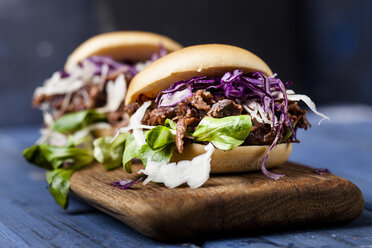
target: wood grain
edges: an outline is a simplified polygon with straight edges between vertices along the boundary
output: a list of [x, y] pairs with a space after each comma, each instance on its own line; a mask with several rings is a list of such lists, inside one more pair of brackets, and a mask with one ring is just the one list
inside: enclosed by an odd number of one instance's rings
[[122, 221], [139, 232], [149, 237], [162, 240], [182, 240], [200, 237], [207, 235], [229, 232], [255, 231], [270, 228], [288, 227], [326, 223], [338, 223], [350, 220], [362, 214], [364, 204], [361, 192], [354, 184], [342, 178], [331, 174], [317, 175], [311, 168], [288, 162], [286, 164], [272, 171], [286, 174], [285, 178], [275, 181], [266, 178], [261, 172], [240, 174], [213, 175], [202, 188], [190, 189], [186, 186], [173, 189], [166, 188], [161, 184], [150, 183], [146, 185], [139, 183], [128, 190], [121, 190], [109, 185], [113, 181], [138, 177], [137, 172], [141, 165], [133, 165], [134, 174], [126, 174], [122, 168], [107, 173], [100, 164], [95, 164], [75, 173], [72, 177], [70, 187], [72, 192], [92, 205]]

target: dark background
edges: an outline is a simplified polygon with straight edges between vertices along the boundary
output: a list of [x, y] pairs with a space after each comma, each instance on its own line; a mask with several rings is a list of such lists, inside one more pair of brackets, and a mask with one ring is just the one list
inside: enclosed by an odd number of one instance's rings
[[372, 105], [372, 1], [321, 0], [305, 1], [288, 0], [284, 1], [255, 1], [233, 0], [216, 1], [198, 0], [179, 1], [171, 0], [126, 0], [0, 0], [0, 126], [9, 125], [41, 124], [41, 113], [31, 108], [32, 91], [55, 71], [62, 68], [67, 57], [75, 47], [88, 38], [98, 33], [116, 30], [142, 30], [155, 32], [167, 35], [186, 46], [205, 43], [224, 43], [240, 46], [255, 53], [267, 62], [274, 72], [277, 72], [283, 81], [293, 80], [295, 92], [307, 94], [319, 105], [348, 103]]

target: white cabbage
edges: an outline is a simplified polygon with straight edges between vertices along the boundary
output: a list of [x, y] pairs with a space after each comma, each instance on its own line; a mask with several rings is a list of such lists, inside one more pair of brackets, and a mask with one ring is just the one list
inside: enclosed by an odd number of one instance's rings
[[[68, 136], [59, 132], [57, 132], [49, 128], [43, 128], [40, 130], [41, 136], [36, 142], [36, 144], [42, 144], [46, 143], [52, 145], [59, 146], [65, 146], [68, 140]], [[112, 127], [107, 123], [101, 122], [103, 123], [96, 123], [86, 127], [76, 132], [72, 135], [71, 134], [71, 139], [75, 141], [80, 140], [89, 135], [91, 131], [103, 129], [108, 129]]]
[[192, 159], [191, 161], [187, 160], [180, 161], [176, 163], [157, 162], [153, 161], [149, 158], [145, 170], [141, 169], [138, 173], [142, 173], [148, 176], [144, 182], [146, 185], [149, 181], [160, 183], [164, 183], [165, 186], [169, 188], [173, 188], [183, 184], [183, 183], [187, 183], [190, 188], [197, 188], [203, 185], [209, 178], [211, 167], [211, 157], [215, 149], [213, 145], [210, 143], [204, 148], [207, 152]]
[[92, 131], [97, 130], [110, 129], [111, 127], [111, 125], [105, 122], [99, 122], [101, 123], [96, 123], [88, 126], [76, 132], [72, 135], [72, 139], [74, 140], [78, 140], [90, 134]]
[[[147, 108], [151, 105], [151, 101], [147, 101], [140, 107], [138, 109], [131, 117], [128, 126], [123, 128], [119, 129], [116, 134], [113, 138], [112, 141], [121, 133], [128, 132], [129, 130], [133, 130], [133, 135], [137, 144], [140, 146], [146, 144], [145, 138], [143, 134], [142, 127], [145, 125], [141, 125], [141, 122], [146, 112]], [[150, 129], [154, 127], [148, 126], [151, 127]]]
[[288, 100], [294, 101], [298, 101], [302, 100], [310, 109], [311, 110], [316, 114], [322, 118], [318, 123], [318, 125], [320, 125], [322, 121], [326, 119], [329, 121], [330, 121], [330, 118], [322, 113], [321, 113], [318, 111], [317, 111], [315, 103], [307, 96], [305, 95], [296, 94], [294, 95], [290, 95], [288, 94], [287, 96]]
[[146, 68], [146, 67], [152, 63], [152, 61], [150, 60], [149, 60], [142, 62], [137, 62], [139, 63], [135, 64], [135, 69], [139, 72]]
[[42, 144], [46, 143], [51, 145], [60, 146], [64, 146], [67, 142], [67, 136], [61, 133], [54, 131], [49, 128], [42, 128], [40, 131], [41, 136], [39, 138], [36, 142], [36, 144]]
[[[312, 111], [317, 115], [323, 118], [318, 122], [318, 125], [320, 125], [322, 121], [326, 119], [330, 122], [330, 118], [322, 113], [318, 112], [315, 104], [307, 95], [295, 94], [296, 93], [292, 90], [288, 90], [286, 91], [287, 97], [287, 99], [293, 101], [298, 101], [302, 100], [310, 109]], [[279, 98], [283, 98], [283, 95], [280, 91], [279, 94]]]
[[109, 70], [108, 65], [102, 65], [101, 75], [94, 75], [94, 70], [95, 66], [89, 61], [85, 60], [82, 67], [75, 64], [68, 73], [70, 74], [68, 77], [62, 78], [60, 72], [55, 72], [52, 77], [48, 79], [44, 82], [43, 86], [39, 87], [35, 90], [34, 97], [36, 97], [43, 94], [48, 96], [60, 94], [65, 94], [72, 93], [78, 90], [85, 85], [94, 84], [101, 84], [105, 82]]
[[127, 82], [126, 82], [124, 74], [120, 74], [115, 80], [116, 81], [109, 81], [106, 86], [107, 97], [107, 101], [106, 105], [102, 107], [97, 109], [98, 112], [103, 113], [112, 112], [116, 111], [119, 107], [122, 101], [124, 100], [127, 88]]
[[[252, 118], [255, 118], [258, 122], [266, 124], [271, 124], [269, 125], [273, 126], [272, 115], [272, 111], [266, 112], [260, 104], [254, 101], [247, 101], [243, 106], [246, 111], [250, 114]], [[276, 116], [275, 119], [275, 123], [278, 123], [277, 120]]]

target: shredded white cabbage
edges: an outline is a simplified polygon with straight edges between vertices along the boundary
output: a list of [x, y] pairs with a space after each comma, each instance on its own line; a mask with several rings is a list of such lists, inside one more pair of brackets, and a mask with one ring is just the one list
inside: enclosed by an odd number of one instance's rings
[[54, 120], [52, 114], [46, 111], [44, 111], [42, 112], [43, 116], [44, 124], [48, 127], [52, 126], [54, 122]]
[[[41, 136], [36, 142], [36, 144], [42, 144], [47, 143], [51, 145], [60, 146], [62, 146], [66, 144], [68, 140], [68, 136], [59, 132], [57, 132], [49, 128], [43, 128], [40, 130]], [[107, 129], [111, 128], [111, 126], [107, 123], [101, 122], [103, 123], [96, 123], [76, 132], [72, 135], [71, 136], [72, 140], [77, 140], [81, 139], [90, 134], [90, 132], [94, 130]]]
[[116, 81], [109, 81], [106, 86], [107, 97], [107, 101], [106, 105], [102, 107], [97, 109], [98, 112], [103, 113], [112, 112], [116, 111], [119, 107], [122, 101], [124, 100], [127, 88], [127, 82], [126, 82], [124, 74], [120, 74], [115, 80]]
[[62, 94], [72, 93], [76, 91], [85, 85], [90, 84], [97, 84], [104, 83], [109, 69], [107, 65], [102, 67], [102, 72], [100, 76], [94, 74], [94, 66], [88, 61], [84, 61], [83, 66], [74, 65], [69, 72], [70, 75], [68, 77], [62, 78], [60, 72], [55, 72], [52, 77], [46, 80], [45, 81], [43, 86], [39, 87], [35, 90], [34, 97], [36, 97], [43, 94], [49, 96], [53, 95]]
[[146, 101], [140, 108], [139, 106], [138, 110], [131, 116], [128, 127], [120, 128], [116, 133], [112, 140], [112, 141], [121, 133], [128, 132], [129, 130], [133, 130], [133, 135], [135, 139], [135, 140], [139, 146], [146, 144], [145, 138], [143, 134], [142, 128], [151, 127], [150, 129], [154, 127], [150, 126], [141, 125], [141, 122], [146, 112], [147, 108], [151, 105], [151, 101]]
[[88, 126], [83, 129], [80, 130], [76, 132], [72, 135], [73, 140], [77, 140], [86, 136], [92, 131], [97, 130], [110, 129], [111, 127], [111, 125], [105, 122], [99, 122], [101, 123], [96, 123]]
[[139, 72], [146, 68], [146, 67], [152, 63], [152, 61], [150, 60], [149, 60], [142, 62], [137, 62], [139, 63], [135, 64], [135, 69]]
[[180, 161], [176, 163], [172, 163], [158, 162], [152, 161], [149, 157], [145, 170], [141, 169], [138, 173], [142, 173], [148, 176], [144, 182], [146, 185], [149, 181], [160, 183], [164, 183], [165, 186], [169, 188], [173, 188], [183, 184], [183, 183], [187, 183], [190, 188], [197, 188], [203, 185], [209, 178], [211, 167], [211, 157], [215, 149], [213, 145], [210, 143], [204, 148], [207, 152], [192, 159], [191, 161], [187, 160]]
[[[308, 96], [299, 94], [294, 94], [296, 93], [292, 90], [288, 90], [286, 91], [287, 95], [287, 99], [293, 101], [298, 101], [302, 100], [310, 109], [312, 111], [317, 115], [323, 118], [318, 122], [318, 125], [320, 125], [322, 121], [326, 119], [330, 122], [330, 118], [322, 113], [320, 113], [317, 109], [315, 104]], [[283, 98], [283, 95], [280, 91], [279, 98]]]
[[48, 95], [65, 94], [73, 92], [81, 88], [84, 84], [85, 83], [81, 80], [75, 80], [73, 81], [68, 78], [61, 78], [59, 72], [55, 72], [51, 78], [46, 80], [43, 86], [36, 89], [34, 94], [35, 96], [36, 97], [43, 94]]
[[[266, 124], [271, 124], [269, 125], [273, 126], [272, 116], [272, 112], [266, 112], [260, 104], [254, 101], [247, 101], [243, 106], [246, 111], [250, 114], [252, 118], [255, 118], [258, 122]], [[276, 116], [275, 119], [275, 123], [278, 123], [277, 120]]]
[[44, 128], [40, 129], [40, 131], [41, 136], [39, 138], [36, 142], [36, 144], [42, 144], [47, 143], [51, 145], [60, 146], [62, 146], [66, 144], [67, 142], [67, 136], [61, 133], [54, 131], [49, 128]]

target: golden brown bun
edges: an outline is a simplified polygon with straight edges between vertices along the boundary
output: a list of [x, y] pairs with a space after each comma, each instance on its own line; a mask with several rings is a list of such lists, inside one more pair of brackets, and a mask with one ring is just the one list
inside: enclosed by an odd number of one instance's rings
[[91, 38], [84, 42], [77, 48], [74, 51], [69, 57], [65, 65], [65, 70], [69, 71], [73, 65], [86, 58], [95, 55], [108, 55], [119, 61], [123, 60], [138, 61], [144, 61], [150, 59], [151, 53], [158, 52], [160, 43], [168, 52], [172, 52], [181, 48], [182, 48], [182, 45], [165, 36], [149, 32], [133, 31], [119, 31], [117, 32], [111, 32], [98, 35]]
[[187, 80], [195, 76], [221, 76], [225, 73], [237, 69], [241, 69], [246, 73], [256, 71], [262, 71], [266, 76], [271, 76], [272, 72], [265, 62], [252, 53], [244, 49], [234, 46], [218, 44], [207, 44], [187, 47], [167, 55], [154, 62], [134, 77], [129, 86], [126, 97], [125, 105], [135, 101], [140, 94], [143, 94], [153, 98], [161, 91], [169, 88], [172, 83], [182, 80]]
[[93, 130], [92, 133], [94, 137], [99, 137], [114, 136], [116, 131], [115, 127], [110, 129], [101, 129]]
[[[216, 148], [212, 155], [211, 166], [211, 173], [222, 173], [243, 172], [260, 170], [262, 160], [270, 146], [240, 146], [226, 151]], [[292, 144], [282, 144], [276, 145], [270, 153], [268, 158], [265, 164], [266, 168], [270, 168], [279, 166], [285, 162], [291, 154], [292, 148]], [[182, 160], [191, 160], [195, 157], [206, 152], [204, 149], [205, 145], [195, 144], [189, 144], [184, 147], [184, 151], [180, 154], [174, 151], [173, 153], [171, 161], [176, 162]]]

